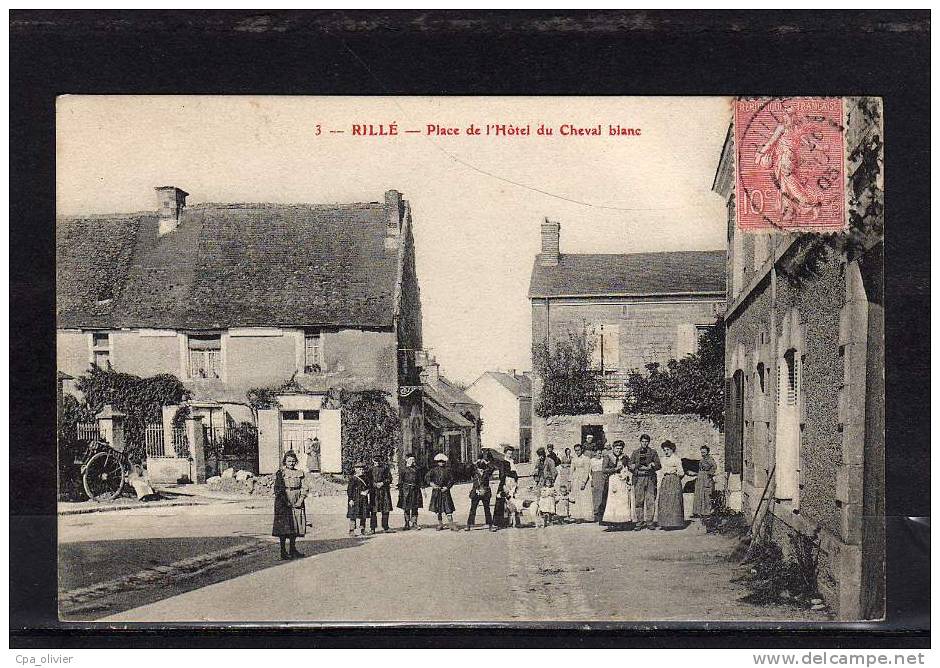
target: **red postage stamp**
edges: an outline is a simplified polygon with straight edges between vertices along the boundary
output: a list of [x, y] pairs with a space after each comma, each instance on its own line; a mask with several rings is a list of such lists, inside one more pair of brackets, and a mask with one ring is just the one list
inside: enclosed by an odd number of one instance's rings
[[734, 102], [734, 126], [736, 201], [736, 224], [744, 232], [839, 232], [846, 229], [843, 103], [842, 98], [791, 97], [739, 99]]

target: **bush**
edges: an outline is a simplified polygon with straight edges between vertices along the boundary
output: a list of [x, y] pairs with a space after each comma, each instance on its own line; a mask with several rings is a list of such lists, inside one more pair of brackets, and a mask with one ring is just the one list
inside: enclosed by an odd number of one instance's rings
[[591, 360], [594, 344], [588, 339], [586, 331], [577, 332], [569, 331], [567, 340], [560, 340], [550, 344], [547, 339], [533, 348], [533, 367], [543, 383], [540, 399], [533, 409], [538, 416], [598, 414], [602, 412], [600, 398], [604, 383], [591, 367]]
[[400, 441], [400, 419], [383, 392], [374, 390], [353, 393], [335, 389], [330, 391], [324, 401], [323, 407], [327, 409], [342, 409], [342, 469], [344, 474], [349, 475], [353, 470], [353, 464], [357, 461], [369, 462], [374, 456], [389, 462], [395, 455], [397, 446]]
[[625, 414], [647, 413], [658, 414], [695, 414], [711, 421], [719, 430], [723, 430], [724, 408], [724, 363], [725, 329], [723, 320], [719, 318], [713, 326], [700, 336], [698, 352], [687, 356], [680, 360], [671, 359], [664, 368], [657, 362], [645, 365], [646, 375], [633, 370], [627, 380], [627, 389], [623, 410]]
[[144, 431], [147, 424], [162, 421], [162, 406], [180, 404], [189, 398], [190, 394], [178, 378], [167, 373], [145, 378], [117, 372], [110, 368], [105, 370], [92, 366], [87, 373], [76, 380], [76, 387], [84, 397], [84, 404], [78, 412], [92, 421], [107, 403], [125, 415], [125, 452], [132, 463], [142, 463], [146, 456]]

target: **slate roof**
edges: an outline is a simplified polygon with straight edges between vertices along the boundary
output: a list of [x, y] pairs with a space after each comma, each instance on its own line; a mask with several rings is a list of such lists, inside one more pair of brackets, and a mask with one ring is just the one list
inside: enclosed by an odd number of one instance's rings
[[542, 267], [537, 256], [532, 270], [529, 297], [670, 295], [696, 293], [725, 293], [726, 267], [726, 251], [684, 251], [626, 254], [560, 254], [558, 266]]
[[518, 397], [532, 397], [531, 378], [523, 375], [516, 375], [503, 372], [490, 371], [485, 373], [492, 377]]
[[57, 316], [59, 328], [107, 328], [130, 327], [209, 329], [261, 325], [392, 327], [398, 256], [397, 248], [385, 249], [386, 209], [383, 203], [330, 205], [198, 204], [183, 209], [179, 228], [159, 238], [157, 213], [123, 214], [57, 220]]
[[445, 396], [450, 404], [464, 404], [480, 406], [482, 405], [470, 397], [462, 390], [450, 381], [442, 376], [439, 376], [436, 390]]

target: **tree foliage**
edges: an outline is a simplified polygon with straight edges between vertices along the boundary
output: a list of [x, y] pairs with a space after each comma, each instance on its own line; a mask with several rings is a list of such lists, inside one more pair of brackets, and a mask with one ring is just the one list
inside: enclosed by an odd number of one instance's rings
[[390, 461], [395, 454], [397, 445], [400, 441], [400, 420], [397, 412], [392, 406], [383, 392], [376, 390], [353, 392], [331, 389], [324, 400], [323, 409], [341, 409], [342, 431], [342, 468], [344, 474], [351, 474], [355, 461], [362, 461], [368, 464], [375, 455], [384, 461]]
[[533, 365], [543, 384], [540, 398], [534, 409], [537, 416], [597, 414], [602, 412], [600, 398], [603, 388], [603, 381], [591, 368], [591, 359], [595, 343], [589, 340], [586, 332], [583, 328], [580, 332], [569, 331], [567, 338], [550, 343], [547, 339], [533, 347]]
[[711, 421], [719, 429], [723, 429], [724, 409], [724, 347], [725, 331], [723, 319], [719, 318], [715, 325], [704, 332], [699, 338], [699, 351], [680, 360], [671, 359], [664, 368], [658, 363], [647, 363], [645, 375], [634, 370], [627, 379], [627, 395], [625, 399], [623, 413], [628, 414], [646, 413], [659, 414], [696, 414]]

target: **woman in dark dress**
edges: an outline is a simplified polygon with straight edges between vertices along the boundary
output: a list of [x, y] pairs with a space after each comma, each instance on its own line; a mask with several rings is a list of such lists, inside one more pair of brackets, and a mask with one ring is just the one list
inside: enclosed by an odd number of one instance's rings
[[714, 477], [717, 469], [717, 465], [714, 459], [710, 454], [710, 448], [706, 445], [702, 445], [700, 451], [702, 456], [700, 461], [698, 473], [696, 477], [692, 513], [693, 517], [704, 517], [712, 514], [711, 496], [714, 490]]
[[[282, 466], [275, 475], [274, 488], [274, 517], [272, 534], [280, 539], [280, 559], [285, 560], [305, 556], [296, 549], [295, 542], [297, 538], [305, 535], [307, 523], [305, 509], [305, 501], [308, 491], [305, 473], [297, 468], [298, 457], [292, 450], [285, 453], [282, 459]], [[286, 545], [289, 541], [289, 551]]]
[[371, 486], [365, 472], [365, 465], [361, 462], [356, 462], [353, 466], [354, 472], [349, 480], [347, 488], [347, 496], [348, 502], [347, 517], [349, 521], [349, 533], [353, 534], [356, 530], [358, 524], [360, 535], [365, 535], [367, 531], [366, 522], [372, 515], [371, 493]]
[[418, 509], [423, 507], [423, 497], [420, 479], [415, 457], [411, 454], [407, 454], [405, 465], [399, 472], [399, 486], [398, 507], [404, 511], [405, 519], [404, 529], [420, 529], [418, 522]]
[[432, 490], [431, 496], [428, 508], [431, 512], [437, 514], [438, 530], [444, 530], [443, 516], [446, 515], [449, 527], [453, 530], [458, 530], [453, 520], [453, 515], [455, 507], [450, 489], [453, 484], [453, 478], [447, 467], [448, 457], [442, 453], [438, 453], [434, 458], [436, 466], [428, 472], [427, 481]]

